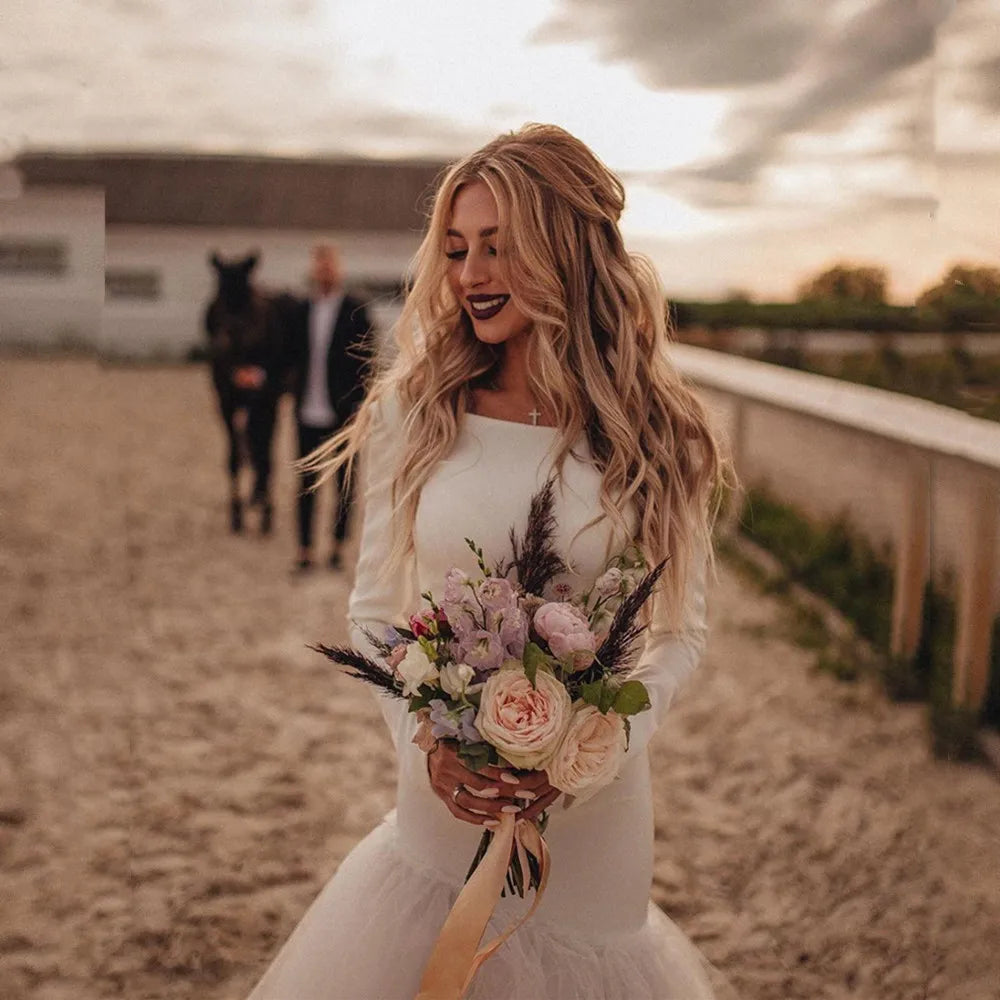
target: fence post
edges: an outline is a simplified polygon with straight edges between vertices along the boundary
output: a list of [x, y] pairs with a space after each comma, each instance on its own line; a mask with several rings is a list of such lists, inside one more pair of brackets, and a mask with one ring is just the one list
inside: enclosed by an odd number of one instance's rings
[[987, 689], [997, 570], [997, 543], [1000, 536], [1000, 484], [993, 476], [979, 475], [971, 478], [970, 489], [967, 494], [968, 512], [962, 565], [958, 582], [953, 670], [953, 703], [975, 709], [982, 707]]
[[910, 451], [903, 474], [902, 517], [901, 529], [896, 541], [890, 650], [894, 657], [911, 660], [915, 654], [920, 640], [925, 587], [930, 571], [931, 525], [931, 493], [930, 456], [918, 451]]

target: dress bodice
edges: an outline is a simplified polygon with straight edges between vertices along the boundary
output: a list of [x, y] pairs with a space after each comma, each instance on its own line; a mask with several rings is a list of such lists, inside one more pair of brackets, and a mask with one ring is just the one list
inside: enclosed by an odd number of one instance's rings
[[[511, 556], [510, 530], [523, 536], [531, 497], [545, 484], [553, 470], [554, 450], [558, 442], [558, 429], [466, 414], [451, 454], [439, 464], [423, 489], [417, 513], [414, 536], [418, 591], [440, 592], [446, 573], [455, 566], [474, 576], [477, 571], [476, 560], [464, 539], [470, 538], [482, 548], [488, 565]], [[623, 549], [629, 539], [606, 518], [588, 527], [600, 507], [600, 472], [591, 464], [585, 440], [580, 441], [567, 461], [554, 491], [555, 543], [569, 570], [559, 578], [577, 590], [586, 590], [603, 571], [610, 556]], [[625, 519], [631, 528], [634, 517]]]
[[[531, 497], [552, 476], [558, 432], [555, 428], [512, 423], [471, 414], [463, 416], [455, 444], [422, 488], [414, 528], [414, 559], [402, 572], [386, 572], [393, 533], [392, 478], [403, 443], [398, 404], [384, 404], [369, 448], [365, 492], [365, 517], [356, 580], [349, 611], [355, 644], [366, 645], [361, 626], [380, 633], [389, 624], [401, 624], [422, 606], [420, 592], [442, 593], [446, 574], [453, 566], [475, 575], [476, 561], [464, 538], [472, 538], [483, 550], [488, 564], [511, 556], [509, 530], [525, 531]], [[646, 746], [679, 686], [696, 665], [704, 638], [703, 571], [690, 574], [686, 627], [675, 633], [654, 619], [635, 673], [646, 684], [653, 707], [632, 720], [630, 747], [617, 779], [590, 799], [567, 808], [560, 799], [551, 809], [547, 836], [554, 861], [548, 889], [535, 920], [558, 922], [589, 934], [636, 928], [644, 923], [652, 873], [652, 807]], [[401, 700], [380, 695], [380, 703], [397, 750], [399, 771], [396, 817], [400, 842], [413, 864], [460, 885], [482, 831], [455, 819], [433, 792], [427, 779], [425, 754], [411, 743], [416, 721]], [[562, 579], [575, 590], [586, 590], [630, 538], [600, 513], [600, 474], [582, 440], [564, 464], [554, 490], [555, 543], [569, 570]], [[612, 867], [593, 862], [613, 855], [621, 860]], [[625, 524], [632, 529], [634, 513], [626, 511]]]

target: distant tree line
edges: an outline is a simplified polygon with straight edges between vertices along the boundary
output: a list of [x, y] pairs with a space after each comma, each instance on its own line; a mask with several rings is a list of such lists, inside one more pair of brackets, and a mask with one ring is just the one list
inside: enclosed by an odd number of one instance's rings
[[891, 305], [886, 300], [888, 277], [885, 268], [838, 263], [801, 283], [795, 302], [754, 302], [746, 292], [734, 292], [721, 301], [707, 302], [672, 299], [669, 305], [677, 327], [703, 326], [712, 329], [743, 327], [799, 329], [838, 329], [875, 332], [936, 331], [955, 332], [1000, 331], [1000, 267], [955, 264], [937, 283], [923, 291], [912, 305]]

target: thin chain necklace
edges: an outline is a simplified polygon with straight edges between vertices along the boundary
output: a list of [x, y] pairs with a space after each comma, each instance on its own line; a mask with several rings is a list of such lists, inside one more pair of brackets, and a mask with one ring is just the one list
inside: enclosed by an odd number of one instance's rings
[[[532, 426], [538, 426], [538, 420], [542, 417], [542, 412], [537, 408], [537, 403], [533, 403], [532, 409], [528, 413]], [[495, 379], [490, 379], [483, 387], [488, 391], [497, 392], [501, 391]], [[473, 400], [476, 398], [473, 394]]]

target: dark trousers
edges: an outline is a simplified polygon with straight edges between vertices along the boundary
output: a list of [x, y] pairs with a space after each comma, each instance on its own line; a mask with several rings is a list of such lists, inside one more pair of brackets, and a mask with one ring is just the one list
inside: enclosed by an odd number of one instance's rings
[[[298, 529], [300, 546], [304, 549], [312, 548], [314, 511], [316, 495], [313, 489], [318, 477], [315, 472], [300, 473], [300, 486], [298, 498]], [[336, 493], [333, 506], [333, 538], [338, 545], [346, 539], [353, 491], [347, 488], [345, 481], [345, 468], [341, 465], [336, 474]], [[337, 428], [333, 426], [323, 427], [312, 427], [297, 421], [299, 457], [304, 457], [329, 438]]]

